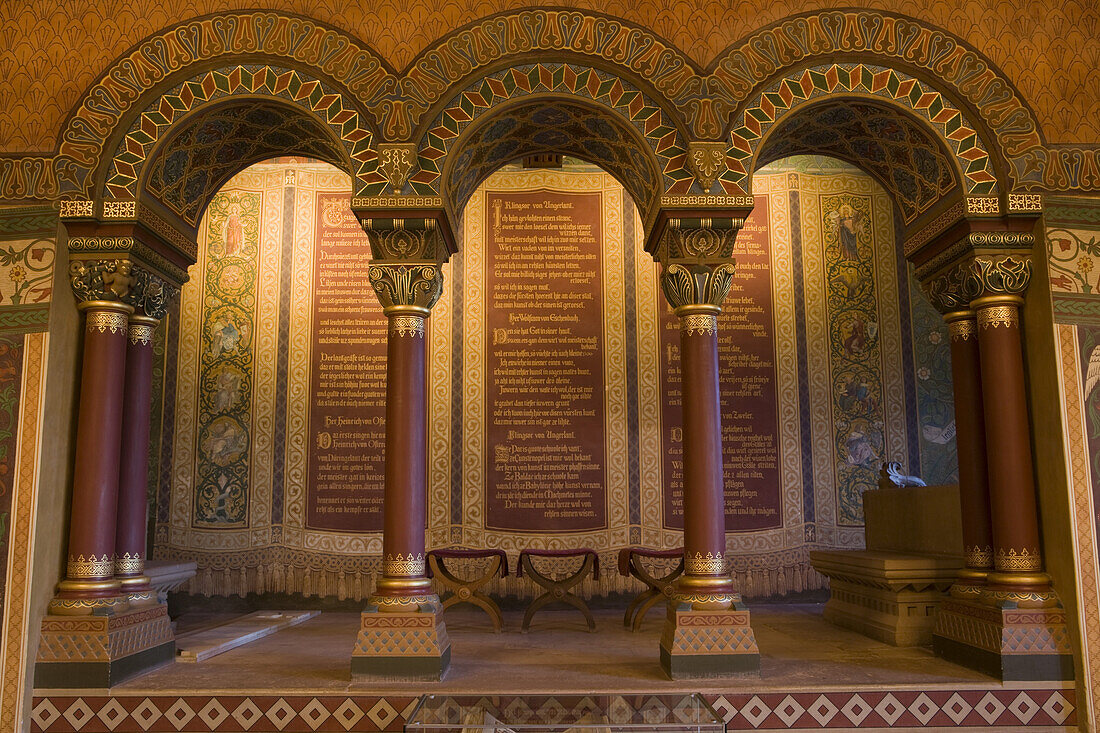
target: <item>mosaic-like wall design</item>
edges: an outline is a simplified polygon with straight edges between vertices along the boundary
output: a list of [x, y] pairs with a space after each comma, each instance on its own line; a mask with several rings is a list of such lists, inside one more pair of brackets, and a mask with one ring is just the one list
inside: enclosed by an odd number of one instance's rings
[[197, 443], [198, 464], [194, 521], [197, 526], [242, 526], [246, 521], [249, 475], [248, 462], [252, 419], [251, 406], [256, 275], [261, 192], [229, 191], [213, 199], [206, 213], [206, 245], [202, 289], [202, 321], [198, 375], [200, 386]]
[[[665, 435], [662, 425], [662, 314], [657, 267], [643, 249], [644, 231], [624, 189], [612, 176], [586, 164], [570, 163], [563, 171], [507, 168], [489, 176], [465, 208], [460, 251], [444, 268], [444, 292], [429, 321], [428, 544], [500, 547], [513, 554], [528, 546], [593, 546], [606, 560], [628, 543], [671, 548], [682, 541], [663, 515]], [[378, 568], [381, 535], [347, 526], [316, 528], [309, 523], [308, 467], [314, 302], [319, 203], [351, 192], [347, 176], [321, 163], [293, 161], [255, 166], [234, 178], [214, 199], [201, 227], [200, 258], [181, 297], [178, 322], [167, 318], [162, 415], [154, 557], [198, 560], [201, 571], [189, 589], [206, 594], [276, 591], [361, 599], [370, 591]], [[837, 162], [809, 156], [763, 168], [754, 179], [763, 219], [751, 235], [765, 247], [770, 304], [763, 327], [773, 345], [777, 481], [761, 488], [759, 504], [778, 507], [774, 520], [726, 535], [737, 582], [750, 598], [819, 588], [823, 581], [809, 568], [809, 549], [862, 546], [862, 492], [874, 488], [882, 461], [895, 460], [934, 483], [955, 475], [949, 373], [942, 322], [913, 286], [895, 243], [896, 222], [889, 197], [866, 175]], [[567, 534], [490, 522], [496, 494], [523, 501], [522, 492], [487, 479], [504, 465], [524, 464], [490, 438], [489, 421], [515, 407], [497, 394], [499, 357], [488, 358], [508, 339], [544, 339], [546, 334], [489, 312], [517, 298], [515, 286], [498, 275], [502, 206], [521, 207], [540, 200], [536, 190], [547, 190], [547, 213], [558, 216], [562, 236], [584, 236], [585, 221], [600, 222], [585, 246], [597, 249], [576, 273], [603, 325], [577, 347], [590, 355], [572, 365], [589, 371], [598, 384], [602, 482], [596, 494], [572, 497], [577, 506], [552, 500], [553, 511], [597, 507], [590, 527]], [[607, 573], [581, 590], [589, 595], [633, 589], [632, 581]], [[530, 584], [512, 577], [499, 580], [494, 592], [526, 595]], [[528, 232], [520, 228], [507, 246], [522, 254]], [[569, 213], [573, 201], [599, 210]], [[523, 298], [539, 303], [538, 287]], [[575, 443], [570, 426], [560, 439]], [[353, 227], [339, 237], [360, 237]]]

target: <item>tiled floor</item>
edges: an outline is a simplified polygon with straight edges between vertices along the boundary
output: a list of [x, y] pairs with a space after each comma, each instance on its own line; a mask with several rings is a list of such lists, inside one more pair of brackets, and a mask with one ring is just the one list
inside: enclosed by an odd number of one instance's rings
[[[686, 684], [665, 679], [658, 662], [658, 646], [663, 618], [655, 609], [637, 634], [624, 629], [619, 611], [597, 611], [597, 631], [589, 634], [579, 613], [571, 610], [541, 610], [528, 634], [519, 633], [520, 613], [506, 613], [506, 631], [494, 635], [485, 616], [476, 609], [458, 607], [447, 612], [446, 623], [452, 642], [452, 664], [444, 681], [427, 686], [445, 692], [557, 692], [697, 690], [775, 689], [912, 685], [946, 687], [969, 683], [986, 684], [991, 678], [936, 658], [925, 648], [897, 649], [826, 623], [817, 604], [752, 607], [752, 623], [763, 658], [759, 677]], [[350, 653], [359, 622], [359, 614], [326, 612], [316, 618], [198, 664], [177, 664], [152, 672], [115, 688], [118, 692], [220, 691], [229, 689], [328, 692], [396, 691], [409, 689], [404, 683], [350, 681], [349, 674]]]

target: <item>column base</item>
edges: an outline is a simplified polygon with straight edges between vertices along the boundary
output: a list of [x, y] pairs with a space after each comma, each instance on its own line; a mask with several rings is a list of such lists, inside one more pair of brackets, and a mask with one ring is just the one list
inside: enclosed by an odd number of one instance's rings
[[758, 673], [760, 665], [759, 650], [749, 620], [749, 611], [738, 603], [725, 610], [694, 610], [686, 603], [670, 603], [660, 644], [661, 667], [671, 679], [684, 679], [714, 677], [726, 677]]
[[1064, 608], [1058, 607], [1036, 608], [1018, 608], [1011, 604], [992, 605], [983, 601], [949, 598], [942, 603], [935, 624], [932, 643], [934, 652], [942, 658], [993, 676], [1003, 681], [1049, 681], [1074, 679], [1073, 660]]
[[156, 604], [136, 609], [127, 609], [120, 612], [78, 616], [47, 615], [43, 621], [34, 674], [34, 686], [44, 688], [106, 688], [174, 660], [176, 651], [166, 604]]
[[437, 600], [408, 610], [382, 612], [374, 605], [369, 606], [362, 612], [361, 625], [351, 657], [351, 672], [353, 677], [379, 680], [440, 681], [449, 669], [451, 649], [450, 641], [442, 617], [442, 609]]

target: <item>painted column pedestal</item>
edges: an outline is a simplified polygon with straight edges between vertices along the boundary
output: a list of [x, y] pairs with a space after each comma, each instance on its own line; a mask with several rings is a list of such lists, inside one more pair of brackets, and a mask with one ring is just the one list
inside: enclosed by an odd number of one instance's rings
[[982, 283], [980, 294], [970, 304], [976, 316], [986, 441], [993, 554], [993, 568], [976, 597], [956, 596], [946, 601], [937, 618], [932, 647], [941, 656], [1007, 680], [1051, 680], [1072, 678], [1073, 664], [1064, 611], [1042, 566], [1019, 312], [1030, 273], [1030, 262], [1019, 256], [975, 258], [971, 264], [973, 278]]
[[[441, 680], [450, 663], [450, 644], [442, 618], [442, 607], [426, 573], [425, 557], [427, 428], [426, 423], [426, 322], [439, 291], [442, 276], [436, 265], [371, 265], [370, 277], [388, 318], [388, 342], [385, 469], [383, 508], [383, 572], [361, 618], [361, 626], [352, 655], [351, 674], [389, 679]], [[417, 287], [434, 289], [430, 302], [395, 302], [392, 294], [394, 287], [399, 294], [411, 296]]]
[[115, 576], [131, 605], [146, 605], [157, 601], [144, 570], [146, 557], [147, 481], [152, 384], [153, 340], [157, 319], [144, 315], [134, 315], [130, 317], [126, 365], [125, 392], [122, 419], [122, 434], [115, 553]]
[[[106, 687], [173, 658], [175, 650], [166, 606], [133, 605], [115, 574], [116, 532], [129, 322], [134, 307], [117, 300], [86, 300], [77, 307], [86, 314], [66, 578], [60, 582], [43, 621], [35, 667], [36, 687]], [[113, 282], [127, 282], [132, 270], [129, 261], [73, 262], [74, 280], [86, 276], [102, 282], [104, 272], [118, 276]]]
[[[717, 338], [717, 318], [733, 272], [732, 262], [715, 265], [667, 265], [662, 275], [662, 286], [680, 321], [681, 345], [681, 388], [683, 411], [685, 573], [676, 581], [660, 645], [660, 658], [663, 669], [672, 679], [724, 676], [759, 671], [759, 652], [746, 608], [742, 604], [726, 566], [725, 541], [725, 506]], [[698, 282], [706, 283], [701, 294], [698, 290]]]
[[947, 313], [944, 317], [950, 335], [960, 499], [965, 564], [951, 590], [952, 596], [974, 598], [979, 594], [993, 565], [992, 530], [990, 512], [986, 436], [976, 316], [973, 311], [964, 309]]

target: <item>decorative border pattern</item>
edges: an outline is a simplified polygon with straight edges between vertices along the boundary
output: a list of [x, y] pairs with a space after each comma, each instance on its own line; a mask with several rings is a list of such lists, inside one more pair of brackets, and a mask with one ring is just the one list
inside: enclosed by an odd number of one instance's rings
[[[538, 63], [503, 70], [478, 80], [456, 96], [454, 103], [442, 111], [423, 136], [418, 151], [419, 171], [408, 180], [412, 191], [421, 197], [441, 194], [440, 182], [442, 163], [453, 143], [471, 123], [501, 104], [523, 96], [543, 94], [564, 94], [595, 102], [637, 129], [647, 143], [664, 178], [663, 193], [680, 194], [689, 192], [694, 178], [687, 165], [687, 145], [668, 113], [631, 83], [612, 73], [573, 64], [555, 63]], [[636, 202], [642, 207], [650, 202]]]
[[773, 125], [808, 103], [826, 98], [830, 95], [851, 93], [886, 100], [920, 116], [938, 133], [937, 137], [953, 152], [969, 194], [982, 195], [997, 192], [997, 182], [988, 153], [972, 123], [940, 93], [927, 84], [896, 70], [868, 64], [832, 64], [792, 72], [762, 92], [743, 112], [741, 124], [731, 131], [727, 159], [731, 168], [719, 177], [727, 193], [737, 194], [751, 188], [751, 172], [765, 136]]
[[32, 611], [29, 601], [32, 587], [31, 560], [35, 544], [38, 503], [38, 485], [42, 444], [41, 425], [46, 372], [45, 363], [49, 340], [47, 333], [25, 335], [18, 428], [16, 432], [17, 450], [14, 462], [11, 532], [12, 542], [7, 556], [6, 583], [20, 591], [6, 594], [3, 610], [0, 656], [0, 731], [15, 731], [20, 729], [25, 694], [26, 664], [31, 657], [28, 642]]
[[372, 172], [377, 166], [377, 152], [371, 149], [372, 132], [360, 123], [360, 116], [354, 105], [338, 92], [300, 71], [268, 66], [239, 65], [210, 71], [180, 84], [149, 105], [135, 121], [115, 152], [105, 184], [105, 195], [111, 198], [137, 198], [137, 184], [148, 156], [172, 126], [199, 105], [236, 96], [263, 96], [289, 101], [325, 123], [343, 144], [354, 167], [352, 172], [358, 180], [378, 183], [378, 193], [384, 186], [384, 179]]
[[[262, 693], [227, 695], [52, 695], [33, 698], [30, 729], [32, 733], [168, 733], [184, 729], [198, 733], [271, 733], [284, 730], [365, 732], [400, 731], [412, 714], [419, 699], [406, 696], [292, 695], [281, 696]], [[946, 729], [1057, 727], [1070, 731], [1076, 727], [1075, 691], [1070, 686], [1050, 689], [1005, 689], [990, 688], [919, 690], [901, 689], [807, 692], [794, 690], [762, 693], [703, 694], [726, 724], [726, 730], [758, 730], [762, 731], [852, 729], [868, 731], [929, 728]], [[689, 702], [691, 696], [680, 693], [655, 694], [646, 702], [656, 710], [675, 710]], [[501, 708], [525, 705], [525, 700], [543, 699], [537, 696], [505, 695], [497, 701]], [[578, 696], [569, 695], [547, 702], [557, 710], [573, 708]]]

